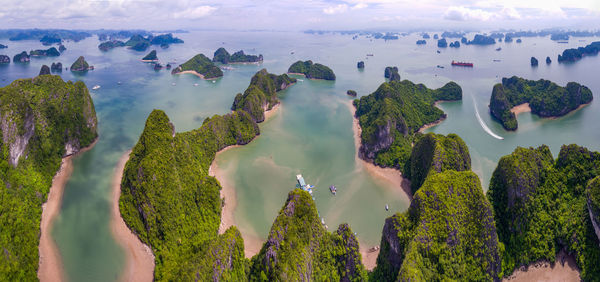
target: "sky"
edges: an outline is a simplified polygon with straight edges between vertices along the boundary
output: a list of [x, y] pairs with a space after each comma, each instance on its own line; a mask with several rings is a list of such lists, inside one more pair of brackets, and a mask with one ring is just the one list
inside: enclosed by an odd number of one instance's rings
[[175, 29], [270, 30], [303, 30], [307, 29], [330, 30], [383, 30], [406, 31], [418, 29], [472, 30], [483, 29], [539, 29], [543, 28], [600, 29], [600, 0], [383, 0], [209, 0], [0, 0], [0, 28], [131, 29], [135, 28], [160, 30]]

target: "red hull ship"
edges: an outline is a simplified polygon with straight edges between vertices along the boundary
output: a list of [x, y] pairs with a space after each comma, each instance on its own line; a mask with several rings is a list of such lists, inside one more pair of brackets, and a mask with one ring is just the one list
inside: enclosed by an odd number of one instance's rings
[[473, 67], [473, 63], [461, 62], [452, 61], [451, 65], [454, 66]]

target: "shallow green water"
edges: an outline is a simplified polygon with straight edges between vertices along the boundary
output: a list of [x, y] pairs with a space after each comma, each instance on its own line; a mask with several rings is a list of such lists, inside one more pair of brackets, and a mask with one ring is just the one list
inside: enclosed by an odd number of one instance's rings
[[[317, 186], [315, 198], [320, 213], [332, 231], [340, 222], [348, 222], [366, 247], [378, 244], [384, 219], [391, 214], [382, 208], [388, 203], [392, 212], [404, 210], [409, 206], [400, 189], [373, 177], [356, 162], [351, 118], [346, 90], [355, 89], [361, 96], [373, 92], [383, 81], [383, 69], [389, 65], [399, 66], [401, 77], [433, 88], [455, 79], [464, 89], [463, 101], [440, 104], [449, 119], [429, 130], [438, 133], [458, 133], [469, 145], [474, 169], [480, 177], [485, 189], [498, 159], [520, 146], [550, 145], [556, 156], [562, 143], [577, 143], [600, 151], [600, 110], [597, 101], [577, 112], [557, 120], [540, 119], [527, 113], [519, 116], [519, 131], [505, 133], [500, 124], [492, 121], [487, 108], [493, 84], [499, 82], [502, 76], [517, 75], [531, 79], [546, 78], [563, 85], [570, 81], [577, 81], [590, 87], [598, 100], [600, 85], [595, 71], [600, 61], [599, 57], [588, 57], [573, 65], [543, 64], [533, 70], [529, 65], [529, 57], [536, 56], [542, 63], [547, 55], [555, 61], [556, 55], [565, 48], [585, 45], [592, 41], [580, 42], [576, 39], [569, 44], [558, 44], [546, 38], [524, 38], [522, 44], [502, 43], [495, 46], [463, 46], [459, 49], [446, 49], [437, 54], [433, 39], [425, 46], [415, 46], [416, 35], [393, 41], [352, 40], [350, 36], [271, 32], [195, 32], [180, 35], [187, 43], [158, 51], [160, 60], [181, 62], [201, 51], [210, 56], [221, 45], [232, 51], [244, 48], [249, 53], [262, 53], [266, 58], [262, 65], [237, 65], [214, 83], [191, 76], [173, 76], [167, 71], [156, 72], [148, 65], [137, 61], [146, 54], [119, 48], [103, 54], [97, 49], [98, 39], [91, 38], [78, 43], [67, 42], [68, 50], [56, 60], [68, 66], [81, 54], [97, 69], [82, 76], [74, 76], [68, 71], [62, 73], [63, 79], [82, 80], [91, 88], [95, 84], [103, 86], [92, 94], [98, 115], [100, 139], [92, 150], [74, 159], [74, 172], [66, 187], [62, 207], [52, 232], [61, 253], [68, 278], [73, 281], [100, 281], [115, 280], [122, 270], [124, 257], [109, 230], [111, 181], [118, 158], [136, 143], [151, 109], [165, 109], [179, 132], [197, 128], [208, 115], [228, 113], [235, 94], [245, 90], [252, 75], [265, 66], [271, 73], [284, 73], [293, 61], [310, 59], [330, 66], [338, 76], [335, 82], [302, 80], [281, 94], [282, 107], [274, 117], [261, 125], [261, 135], [248, 145], [224, 152], [218, 161], [236, 188], [238, 206], [233, 215], [243, 231], [264, 238], [287, 194], [295, 186], [295, 174], [302, 173], [308, 182]], [[41, 64], [50, 64], [53, 59], [35, 59], [28, 66], [10, 65], [0, 67], [0, 86], [6, 85], [13, 80], [37, 75]], [[38, 41], [8, 42], [9, 48], [0, 52], [12, 56], [22, 51], [43, 48]], [[475, 114], [476, 106], [484, 123], [504, 140], [495, 139], [483, 130]], [[475, 69], [449, 67], [452, 60], [474, 61]], [[338, 187], [338, 196], [331, 196], [327, 187], [333, 184]], [[356, 70], [356, 63], [365, 60], [365, 71]], [[493, 50], [500, 46], [504, 49], [499, 52]], [[496, 64], [492, 59], [503, 60]]]

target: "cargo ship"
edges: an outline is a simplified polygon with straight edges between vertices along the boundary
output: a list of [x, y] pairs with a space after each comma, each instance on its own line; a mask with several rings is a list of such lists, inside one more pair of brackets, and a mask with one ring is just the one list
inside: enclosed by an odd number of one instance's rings
[[460, 62], [452, 61], [451, 65], [454, 66], [472, 67], [473, 67], [473, 63], [464, 62]]

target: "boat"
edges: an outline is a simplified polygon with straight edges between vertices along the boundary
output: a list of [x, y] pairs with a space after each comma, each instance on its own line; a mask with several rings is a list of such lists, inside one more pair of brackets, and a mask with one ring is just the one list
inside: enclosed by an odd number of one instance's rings
[[463, 62], [452, 61], [451, 65], [454, 66], [473, 67], [474, 66], [473, 63]]
[[102, 87], [98, 85], [94, 85], [96, 86], [92, 86], [94, 87], [91, 89], [96, 90]]
[[494, 59], [493, 62], [500, 62], [502, 61], [498, 59]]
[[501, 51], [503, 49], [500, 47], [495, 50], [497, 51]]
[[368, 251], [368, 252], [372, 253], [370, 252], [375, 252], [379, 250], [379, 246], [375, 246], [371, 247]]
[[325, 225], [325, 221], [324, 218], [321, 218], [321, 222], [324, 226]]
[[442, 52], [438, 50], [437, 49], [437, 53], [440, 54]]
[[446, 68], [444, 66], [438, 65], [435, 67], [440, 68]]
[[215, 79], [214, 81], [213, 79], [212, 83], [216, 83]]
[[172, 85], [173, 86], [175, 86], [177, 84], [173, 82]]
[[387, 203], [385, 206], [386, 211], [389, 211], [389, 207]]
[[334, 195], [336, 195], [337, 191], [336, 187], [334, 185], [330, 185], [332, 186], [329, 186], [330, 192]]
[[297, 183], [296, 187], [308, 192], [312, 195], [313, 193], [314, 186], [306, 183], [302, 175], [301, 174], [297, 174], [296, 177], [298, 183]]
[[199, 84], [198, 83], [194, 83], [194, 86], [198, 86]]
[[365, 56], [375, 56], [372, 54], [368, 54]]
[[118, 81], [117, 84], [120, 85], [123, 83], [120, 81]]

